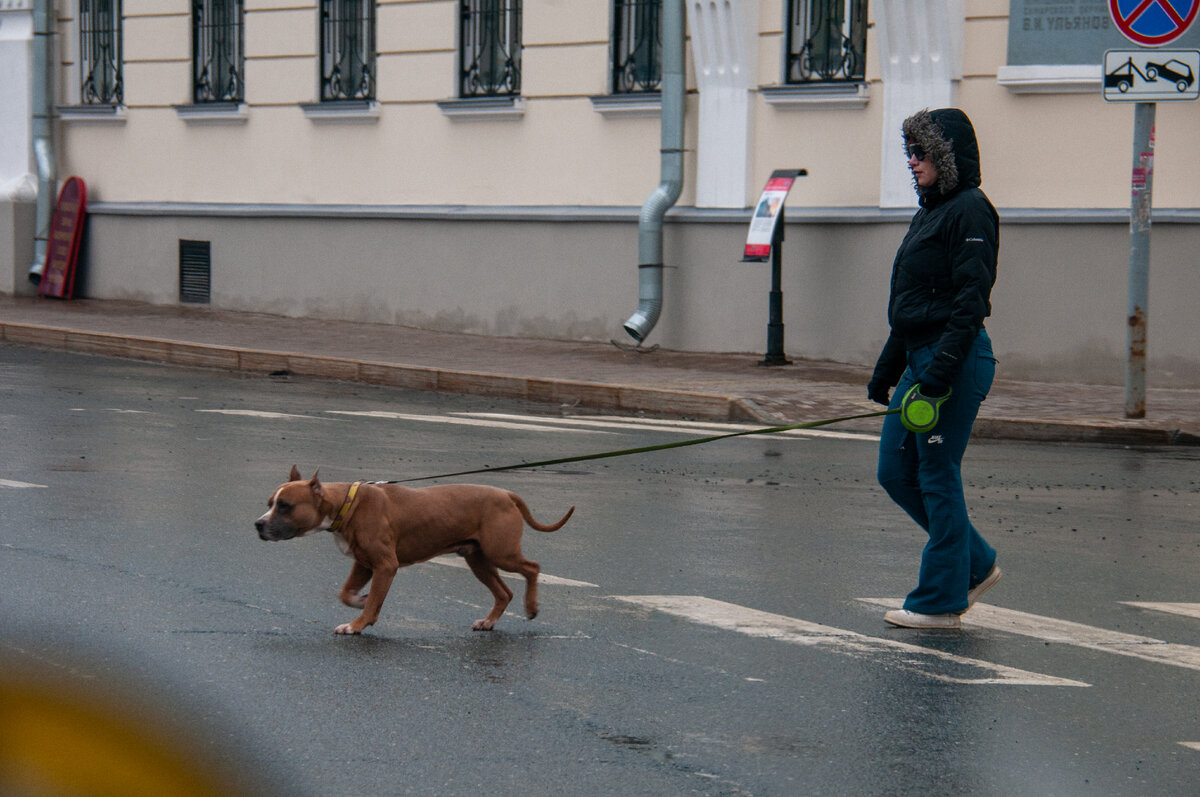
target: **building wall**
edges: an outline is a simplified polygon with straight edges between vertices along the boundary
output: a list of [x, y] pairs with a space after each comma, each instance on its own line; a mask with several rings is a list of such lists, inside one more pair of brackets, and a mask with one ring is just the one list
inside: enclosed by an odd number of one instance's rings
[[[637, 306], [636, 212], [618, 210], [597, 219], [552, 211], [535, 220], [514, 219], [488, 209], [358, 214], [284, 215], [262, 209], [231, 215], [131, 214], [117, 207], [91, 216], [83, 270], [84, 294], [167, 304], [179, 301], [178, 240], [206, 240], [212, 243], [212, 305], [292, 316], [348, 319], [490, 335], [630, 342], [620, 326]], [[989, 326], [1004, 378], [1122, 384], [1126, 354], [1128, 224], [1117, 218], [1089, 223], [1037, 223], [1027, 214], [1002, 224], [1000, 269]], [[885, 308], [891, 257], [907, 226], [902, 212], [890, 220], [802, 218], [787, 224], [782, 272], [786, 353], [796, 357], [872, 364], [886, 336]], [[669, 213], [665, 232], [664, 309], [652, 341], [675, 350], [765, 352], [770, 265], [739, 262], [747, 226], [738, 215], [686, 210]], [[1148, 384], [1157, 387], [1200, 387], [1200, 328], [1194, 322], [1194, 297], [1200, 295], [1200, 270], [1194, 269], [1195, 224], [1163, 223], [1155, 226], [1150, 272]]]
[[[212, 240], [214, 306], [354, 319], [483, 333], [597, 340], [625, 337], [620, 325], [636, 306], [637, 209], [659, 181], [660, 126], [657, 114], [626, 117], [602, 113], [592, 99], [608, 92], [610, 0], [525, 0], [521, 112], [498, 118], [461, 118], [438, 106], [455, 95], [457, 3], [453, 0], [379, 0], [377, 106], [371, 113], [320, 121], [301, 106], [318, 101], [316, 0], [246, 0], [246, 108], [232, 118], [189, 119], [190, 27], [188, 0], [125, 0], [125, 108], [99, 122], [69, 112], [79, 95], [74, 0], [59, 0], [60, 174], [85, 177], [93, 212], [87, 247], [86, 295], [178, 302], [178, 240]], [[976, 123], [983, 155], [984, 186], [1004, 218], [1001, 270], [991, 327], [1007, 376], [1122, 381], [1133, 106], [1102, 102], [1097, 88], [1087, 93], [1016, 94], [997, 80], [1006, 57], [1009, 3], [1004, 0], [903, 0], [915, 9], [959, 9], [938, 52], [960, 60], [948, 89]], [[807, 168], [789, 197], [784, 279], [787, 350], [791, 355], [870, 363], [883, 339], [887, 271], [909, 214], [881, 208], [881, 183], [911, 182], [902, 168], [886, 171], [884, 154], [900, 147], [899, 132], [886, 114], [880, 23], [868, 30], [866, 101], [855, 108], [769, 103], [760, 88], [782, 83], [783, 0], [740, 0], [736, 10], [758, 28], [751, 38], [747, 207], [774, 168]], [[684, 190], [665, 227], [665, 309], [651, 341], [674, 349], [757, 351], [765, 342], [766, 266], [738, 263], [749, 213], [695, 208], [700, 112], [693, 29], [689, 53]], [[1186, 298], [1200, 295], [1193, 255], [1200, 230], [1200, 102], [1159, 104], [1154, 204], [1159, 210], [1152, 247], [1149, 382], [1200, 381], [1200, 342]], [[686, 1], [690, 16], [735, 6]]]

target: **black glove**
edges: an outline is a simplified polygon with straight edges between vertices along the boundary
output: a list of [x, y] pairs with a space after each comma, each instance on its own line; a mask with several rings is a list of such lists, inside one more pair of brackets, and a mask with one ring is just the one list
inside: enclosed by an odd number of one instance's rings
[[929, 398], [939, 398], [944, 396], [951, 390], [948, 386], [937, 380], [932, 378], [923, 378], [919, 383], [921, 393]]
[[889, 398], [890, 386], [883, 381], [876, 379], [872, 379], [868, 385], [868, 398], [872, 401], [885, 406], [889, 406]]

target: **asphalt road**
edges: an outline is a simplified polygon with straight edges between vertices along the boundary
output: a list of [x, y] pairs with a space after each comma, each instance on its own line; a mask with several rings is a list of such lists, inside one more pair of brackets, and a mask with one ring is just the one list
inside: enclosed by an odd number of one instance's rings
[[[401, 570], [376, 625], [358, 638], [335, 637], [331, 629], [356, 614], [335, 599], [350, 566], [324, 534], [281, 543], [262, 543], [251, 526], [293, 463], [328, 480], [397, 479], [664, 442], [713, 431], [634, 419], [601, 419], [514, 402], [394, 391], [340, 383], [243, 377], [0, 345], [0, 689], [37, 683], [77, 704], [116, 694], [105, 706], [151, 738], [254, 793], [333, 795], [758, 795], [881, 794], [1191, 795], [1200, 779], [1200, 535], [1200, 451], [975, 443], [964, 466], [974, 521], [998, 548], [1005, 577], [955, 634], [888, 629], [881, 612], [913, 586], [922, 537], [874, 484], [874, 442], [868, 434], [750, 437], [632, 457], [470, 477], [520, 492], [539, 519], [551, 521], [575, 504], [576, 517], [553, 535], [525, 530], [525, 554], [543, 565], [540, 617], [522, 618], [519, 598], [490, 634], [469, 630], [491, 601], [486, 589], [451, 559]], [[30, 720], [0, 710], [0, 742], [11, 742]], [[58, 777], [65, 764], [47, 759], [20, 777]], [[0, 779], [22, 758], [11, 744], [0, 743]]]

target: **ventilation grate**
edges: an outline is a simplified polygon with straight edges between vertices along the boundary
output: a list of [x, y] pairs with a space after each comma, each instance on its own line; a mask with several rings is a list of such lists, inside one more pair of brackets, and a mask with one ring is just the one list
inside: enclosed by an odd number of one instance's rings
[[206, 303], [210, 302], [211, 284], [211, 241], [181, 240], [179, 242], [179, 271], [180, 301], [191, 303]]

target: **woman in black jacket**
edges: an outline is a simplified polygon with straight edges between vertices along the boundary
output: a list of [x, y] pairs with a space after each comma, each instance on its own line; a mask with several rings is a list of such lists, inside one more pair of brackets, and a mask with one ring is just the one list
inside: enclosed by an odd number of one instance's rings
[[902, 128], [920, 204], [898, 251], [892, 269], [888, 316], [891, 331], [867, 388], [870, 399], [905, 412], [884, 417], [877, 477], [891, 498], [930, 535], [922, 555], [917, 587], [906, 597], [903, 609], [888, 611], [884, 619], [892, 625], [917, 628], [960, 628], [960, 615], [1000, 578], [995, 551], [969, 522], [959, 468], [980, 405], [989, 391], [996, 368], [991, 345], [983, 324], [990, 311], [990, 292], [995, 280], [999, 237], [997, 212], [982, 190], [978, 143], [969, 118], [959, 109], [924, 110], [906, 119]]

